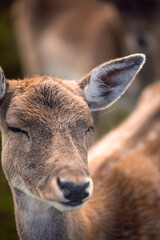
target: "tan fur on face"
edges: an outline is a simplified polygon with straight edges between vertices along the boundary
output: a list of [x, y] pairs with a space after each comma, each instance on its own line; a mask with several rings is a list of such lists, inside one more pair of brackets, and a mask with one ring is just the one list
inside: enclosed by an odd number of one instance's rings
[[[13, 166], [14, 168], [14, 172], [18, 173], [18, 179], [14, 182], [21, 182], [31, 193], [37, 196], [49, 196], [51, 197], [46, 197], [57, 201], [64, 198], [53, 187], [53, 191], [49, 179], [46, 183], [46, 178], [50, 176], [50, 179], [56, 179], [62, 175], [65, 180], [71, 182], [79, 184], [85, 182], [89, 175], [87, 168], [87, 140], [85, 134], [85, 132], [92, 123], [92, 118], [87, 105], [82, 99], [80, 89], [72, 82], [66, 82], [59, 79], [55, 79], [51, 77], [37, 77], [26, 80], [9, 82], [8, 93], [5, 97], [7, 102], [7, 95], [12, 96], [8, 109], [2, 123], [4, 127], [3, 131], [7, 132], [8, 136], [5, 140], [5, 144], [10, 150], [6, 157], [11, 160], [4, 160], [3, 163], [4, 170], [6, 174], [11, 176], [10, 182], [12, 180]], [[23, 134], [15, 134], [7, 128], [8, 126], [20, 129], [27, 132], [29, 139]], [[40, 193], [39, 188], [46, 193]], [[3, 99], [4, 105], [6, 107], [5, 98]], [[62, 167], [63, 172], [59, 175]], [[51, 193], [47, 193], [47, 188]], [[60, 146], [61, 151], [57, 150]], [[14, 89], [15, 85], [17, 85], [15, 91]], [[79, 174], [75, 174], [77, 170]], [[79, 140], [77, 142], [77, 136]], [[64, 174], [65, 169], [67, 169]]]
[[[17, 219], [27, 220], [28, 225], [31, 220], [39, 219], [40, 227], [44, 230], [41, 234], [47, 230], [43, 229], [46, 219], [46, 215], [49, 216], [48, 231], [53, 227], [51, 223], [62, 225], [62, 237], [73, 239], [97, 240], [134, 239], [139, 240], [146, 239], [159, 240], [160, 236], [159, 224], [160, 220], [160, 186], [159, 165], [160, 157], [160, 83], [158, 82], [146, 90], [142, 96], [136, 109], [130, 117], [120, 126], [107, 135], [104, 139], [89, 151], [89, 171], [87, 166], [87, 147], [83, 137], [83, 132], [92, 121], [88, 108], [81, 97], [73, 94], [75, 85], [67, 82], [68, 86], [56, 80], [50, 83], [50, 79], [35, 78], [33, 84], [27, 79], [21, 82], [11, 82], [6, 96], [1, 103], [1, 121], [3, 141], [3, 147], [2, 160], [3, 168], [13, 191]], [[84, 179], [88, 179], [90, 171], [94, 184], [94, 189], [92, 198], [88, 200], [83, 208], [76, 212], [68, 212], [62, 213], [54, 208], [54, 202], [64, 200], [54, 186], [56, 176], [80, 183]], [[27, 131], [30, 139], [25, 134], [17, 135], [7, 129], [7, 124], [17, 124]], [[18, 195], [23, 194], [28, 197], [21, 202], [20, 207], [23, 211], [21, 216], [17, 207], [16, 190]], [[56, 89], [57, 94], [52, 95], [50, 87]], [[55, 95], [59, 105], [54, 107]], [[20, 84], [15, 93], [13, 86]], [[49, 96], [45, 94], [47, 83]], [[67, 112], [61, 99], [61, 97], [66, 104]], [[65, 210], [59, 204], [59, 210]], [[26, 225], [22, 223], [23, 231]], [[54, 213], [50, 219], [50, 212]], [[68, 108], [71, 102], [72, 109]], [[66, 237], [66, 227], [68, 232]], [[25, 232], [29, 232], [30, 228]]]

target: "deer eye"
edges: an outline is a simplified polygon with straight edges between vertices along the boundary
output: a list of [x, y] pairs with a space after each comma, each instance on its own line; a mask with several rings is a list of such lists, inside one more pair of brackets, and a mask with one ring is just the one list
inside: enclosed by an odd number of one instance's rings
[[85, 133], [87, 134], [92, 131], [93, 132], [94, 132], [94, 128], [95, 127], [92, 126], [88, 127], [88, 128]]
[[29, 139], [29, 136], [27, 132], [19, 128], [13, 127], [8, 126], [8, 129], [12, 131], [12, 132], [25, 134]]

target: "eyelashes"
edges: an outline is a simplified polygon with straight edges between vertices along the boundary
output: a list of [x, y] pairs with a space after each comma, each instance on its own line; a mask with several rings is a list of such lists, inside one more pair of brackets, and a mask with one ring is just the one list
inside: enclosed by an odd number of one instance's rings
[[[14, 133], [21, 134], [25, 134], [29, 139], [29, 134], [25, 131], [20, 128], [9, 126], [8, 125], [8, 129]], [[89, 126], [85, 132], [85, 134], [89, 134], [90, 132], [94, 132], [94, 127], [93, 126]]]
[[8, 129], [13, 132], [16, 133], [25, 134], [29, 139], [29, 136], [27, 132], [19, 128], [15, 127], [8, 126]]

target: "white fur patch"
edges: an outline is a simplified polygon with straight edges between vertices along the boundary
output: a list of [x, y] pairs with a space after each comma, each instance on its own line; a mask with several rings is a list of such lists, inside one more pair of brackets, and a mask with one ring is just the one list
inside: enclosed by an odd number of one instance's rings
[[1, 68], [0, 69], [0, 98], [1, 100], [4, 96], [6, 91], [6, 87], [5, 78], [4, 74]]
[[158, 136], [158, 135], [157, 131], [152, 131], [148, 134], [147, 138], [152, 141], [156, 139]]

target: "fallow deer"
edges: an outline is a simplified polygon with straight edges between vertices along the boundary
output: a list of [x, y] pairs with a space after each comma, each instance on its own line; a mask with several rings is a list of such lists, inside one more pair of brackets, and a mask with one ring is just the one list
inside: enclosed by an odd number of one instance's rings
[[[139, 100], [138, 105], [129, 118], [117, 128], [113, 130], [94, 146], [89, 151], [88, 159], [89, 161], [89, 168], [94, 184], [94, 192], [90, 202], [90, 208], [94, 205], [96, 210], [90, 209], [90, 218], [93, 213], [99, 225], [97, 225], [97, 239], [120, 239], [127, 240], [131, 239], [140, 240], [160, 240], [160, 163], [160, 81], [159, 81], [146, 88]], [[106, 210], [109, 213], [105, 219]], [[99, 234], [98, 229], [102, 229]], [[87, 210], [87, 207], [81, 210]], [[102, 203], [104, 207], [100, 207]]]
[[77, 79], [81, 77], [93, 68], [105, 61], [109, 60], [113, 58], [122, 57], [125, 53], [125, 45], [123, 39], [123, 26], [121, 23], [121, 19], [114, 5], [107, 3], [107, 4], [91, 0], [44, 0], [18, 0], [13, 3], [12, 10], [12, 23], [18, 50], [24, 72], [32, 74], [42, 73], [43, 74], [53, 74], [61, 78]]
[[[77, 82], [58, 79], [50, 76], [37, 76], [20, 80], [6, 80], [1, 69], [0, 80], [0, 123], [2, 134], [2, 166], [13, 195], [16, 221], [18, 233], [21, 240], [67, 240], [132, 239], [145, 239], [146, 234], [139, 230], [136, 236], [132, 225], [143, 223], [145, 215], [142, 210], [138, 208], [136, 213], [136, 200], [127, 188], [128, 178], [132, 177], [132, 171], [137, 171], [136, 167], [132, 169], [130, 177], [128, 173], [127, 180], [123, 179], [123, 171], [134, 159], [123, 165], [123, 161], [118, 163], [114, 170], [104, 174], [108, 162], [103, 160], [96, 170], [91, 160], [88, 170], [87, 157], [87, 141], [89, 133], [93, 130], [93, 122], [90, 111], [104, 108], [111, 105], [123, 94], [145, 62], [144, 54], [135, 54], [126, 57], [105, 63], [94, 69], [87, 75]], [[132, 182], [136, 193], [136, 174]], [[122, 141], [120, 137], [113, 142]], [[147, 187], [143, 185], [137, 187]], [[143, 174], [145, 179], [145, 170]]]
[[[160, 42], [159, 31], [156, 25], [159, 23], [160, 7], [160, 0], [133, 0], [129, 1], [125, 0], [121, 1], [119, 0], [111, 0], [117, 7], [120, 14], [125, 29], [123, 33], [127, 48], [130, 50], [130, 53], [137, 51], [142, 52], [147, 56], [147, 61], [145, 65], [144, 69], [140, 74], [140, 79], [139, 84], [142, 89], [152, 81], [156, 81], [160, 76], [160, 71], [159, 67], [160, 63], [160, 57], [159, 40]], [[108, 4], [108, 0], [103, 0]]]

